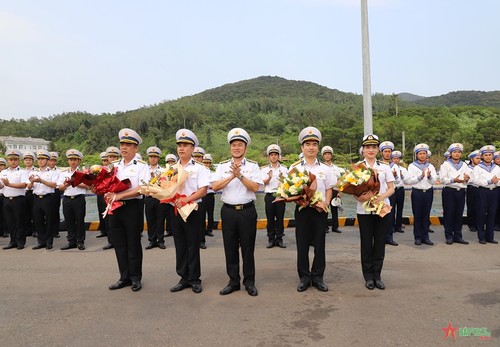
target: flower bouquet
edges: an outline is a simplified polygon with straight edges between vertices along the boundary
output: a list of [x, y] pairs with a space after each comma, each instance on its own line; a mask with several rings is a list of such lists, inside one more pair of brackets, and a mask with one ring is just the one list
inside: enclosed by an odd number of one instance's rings
[[[184, 183], [190, 174], [179, 164], [169, 165], [167, 163], [165, 170], [152, 178], [149, 182], [143, 182], [140, 188], [140, 193], [146, 195], [151, 196], [163, 203], [172, 203], [181, 198], [186, 196], [179, 193], [182, 189]], [[198, 209], [198, 204], [194, 203], [187, 203], [178, 209], [174, 204], [174, 211], [176, 215], [179, 213], [185, 222], [192, 211]]]
[[369, 212], [374, 212], [381, 217], [383, 217], [391, 211], [392, 207], [383, 202], [376, 203], [380, 187], [380, 183], [376, 171], [362, 164], [353, 165], [351, 170], [348, 171], [340, 178], [338, 183], [339, 191], [348, 194], [358, 197], [365, 193], [371, 192], [375, 195], [363, 203], [363, 208]]
[[315, 207], [319, 211], [327, 212], [329, 207], [324, 204], [324, 199], [321, 192], [316, 191], [317, 184], [316, 181], [316, 176], [306, 171], [302, 172], [294, 168], [285, 175], [280, 175], [279, 180], [280, 182], [277, 191], [274, 195], [277, 198], [272, 202], [294, 202], [300, 205], [299, 210], [307, 206]]
[[[74, 187], [82, 183], [92, 187], [93, 192], [98, 195], [103, 195], [108, 192], [117, 193], [128, 189], [131, 187], [131, 183], [129, 179], [120, 180], [116, 175], [117, 168], [111, 164], [109, 166], [93, 165], [90, 168], [83, 171], [75, 171], [69, 180], [70, 184]], [[114, 210], [122, 206], [122, 203], [118, 201], [108, 201], [108, 205], [102, 216], [104, 217], [108, 214], [112, 214]]]

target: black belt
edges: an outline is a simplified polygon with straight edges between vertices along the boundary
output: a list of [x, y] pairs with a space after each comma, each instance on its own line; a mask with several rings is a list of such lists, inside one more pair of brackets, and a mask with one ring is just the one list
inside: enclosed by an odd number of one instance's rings
[[484, 190], [491, 190], [489, 191], [494, 190], [496, 189], [496, 187], [492, 187], [494, 188], [479, 186], [481, 187], [477, 187]]
[[425, 189], [411, 188], [414, 190], [419, 191], [424, 193], [430, 190], [432, 190], [432, 188]]
[[266, 195], [273, 195], [273, 197], [275, 193], [271, 192], [267, 192], [269, 193], [266, 193]]
[[123, 205], [127, 205], [140, 202], [143, 199], [131, 199], [127, 200], [119, 200], [118, 202], [122, 204]]
[[226, 207], [231, 208], [237, 210], [242, 210], [246, 208], [248, 208], [254, 206], [254, 202], [253, 201], [245, 204], [233, 205], [224, 203], [223, 206]]
[[66, 196], [65, 194], [64, 198], [74, 199], [83, 197], [86, 195], [84, 194], [77, 194], [79, 195], [70, 196]]
[[40, 195], [34, 194], [35, 196], [41, 199], [46, 198], [44, 197], [49, 197], [55, 194], [53, 193], [48, 193], [50, 194]]
[[400, 187], [395, 187], [396, 191], [398, 189], [403, 189], [406, 187], [402, 186]]
[[450, 189], [458, 191], [463, 191], [467, 188], [460, 188], [450, 187], [446, 186], [446, 187], [443, 188], [446, 189]]
[[12, 200], [17, 199], [22, 197], [26, 197], [23, 195], [18, 195], [20, 196], [8, 197], [3, 197], [6, 199]]

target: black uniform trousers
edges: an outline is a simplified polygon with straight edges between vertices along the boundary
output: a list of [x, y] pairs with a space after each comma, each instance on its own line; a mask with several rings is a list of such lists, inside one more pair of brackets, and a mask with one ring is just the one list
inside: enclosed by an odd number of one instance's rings
[[[215, 201], [214, 197], [215, 193], [207, 193], [202, 199], [202, 200], [199, 204], [198, 210], [200, 214], [201, 221], [201, 225], [200, 242], [205, 242], [206, 240], [205, 236], [207, 232], [211, 232], [213, 230], [214, 218], [214, 213]], [[207, 219], [204, 218], [207, 217]]]
[[193, 210], [190, 214], [185, 223], [180, 215], [175, 215], [175, 209], [171, 210], [170, 218], [172, 225], [172, 232], [174, 241], [176, 256], [176, 272], [181, 278], [179, 283], [192, 285], [201, 283], [200, 277], [201, 275], [201, 263], [200, 258], [199, 235], [201, 227], [201, 219], [199, 211]]
[[495, 230], [500, 231], [500, 188], [496, 188], [497, 194], [497, 206], [496, 217], [495, 226]]
[[395, 187], [395, 193], [389, 197], [390, 203], [392, 207], [392, 211], [394, 211], [393, 217], [394, 217], [393, 221], [391, 222], [393, 231], [402, 231], [403, 210], [404, 208], [405, 192], [404, 187]]
[[54, 215], [53, 220], [53, 228], [55, 234], [59, 231], [60, 221], [60, 217], [61, 197], [61, 192], [59, 189], [55, 189], [54, 193], [53, 206], [53, 211]]
[[6, 224], [4, 220], [3, 202], [4, 198], [3, 195], [0, 195], [0, 237], [3, 237], [4, 234], [8, 232], [7, 229]]
[[60, 202], [56, 201], [54, 193], [43, 195], [34, 195], [33, 208], [33, 214], [35, 230], [37, 233], [38, 244], [43, 245], [53, 245], [53, 239], [56, 231], [54, 219], [56, 218], [55, 207]]
[[62, 204], [63, 206], [63, 213], [68, 233], [67, 234], [67, 239], [69, 243], [74, 244], [84, 244], [86, 234], [85, 227], [86, 201], [84, 194], [73, 196], [64, 196]]
[[[295, 220], [296, 226], [295, 230], [297, 254], [297, 269], [299, 278], [301, 283], [312, 283], [322, 282], [326, 266], [325, 245], [325, 241], [326, 235], [325, 230], [327, 223], [327, 212], [318, 212], [315, 208], [309, 207], [305, 207], [300, 210], [297, 204], [295, 211]], [[311, 243], [314, 248], [314, 255], [312, 267], [309, 266], [309, 247]]]
[[148, 239], [151, 243], [158, 244], [164, 244], [165, 222], [167, 218], [167, 205], [169, 204], [162, 203], [157, 199], [150, 196], [146, 196], [144, 201], [145, 205], [145, 213], [148, 232]]
[[122, 200], [123, 206], [113, 211], [113, 214], [109, 216], [110, 220], [111, 240], [115, 250], [120, 274], [120, 280], [125, 281], [129, 280], [134, 281], [140, 281], [142, 278], [142, 263], [143, 257], [141, 241], [141, 237], [144, 226], [144, 199], [131, 199], [129, 200]]
[[477, 204], [476, 204], [478, 192], [479, 188], [475, 186], [469, 185], [468, 184], [466, 193], [467, 213], [467, 222], [468, 226], [471, 231], [476, 231], [476, 218]]
[[34, 226], [33, 217], [33, 203], [34, 199], [33, 192], [32, 190], [27, 190], [25, 195], [26, 203], [25, 224], [26, 235], [31, 236], [35, 230]]
[[25, 196], [19, 196], [15, 197], [3, 197], [3, 210], [4, 222], [6, 226], [8, 232], [10, 236], [10, 243], [19, 246], [24, 246], [26, 242], [25, 226], [25, 222], [26, 202]]
[[106, 209], [107, 205], [104, 199], [104, 195], [97, 195], [97, 204], [99, 219], [99, 227], [101, 234], [106, 235], [108, 240], [108, 243], [111, 243], [111, 233], [109, 225], [109, 216], [103, 217], [103, 214]]
[[271, 193], [266, 193], [264, 198], [265, 204], [265, 209], [267, 221], [267, 234], [269, 242], [282, 242], [284, 234], [284, 219], [286, 204], [285, 202], [279, 202], [273, 203], [275, 196]]
[[389, 221], [386, 232], [385, 237], [385, 241], [388, 242], [394, 242], [393, 235], [395, 231], [394, 223], [396, 211], [394, 206], [395, 198], [396, 200], [395, 194], [392, 194], [389, 198], [390, 205], [392, 206], [391, 211], [387, 214], [389, 217]]
[[[332, 230], [338, 230], [339, 226], [338, 219], [338, 213], [339, 207], [330, 205], [330, 209], [332, 218], [332, 221], [331, 226], [332, 224]], [[339, 192], [337, 190], [333, 189], [332, 199], [336, 197], [337, 197]], [[328, 227], [328, 222], [327, 224], [327, 229]]]
[[242, 209], [238, 210], [224, 203], [221, 208], [222, 230], [227, 273], [230, 279], [229, 286], [240, 286], [239, 260], [239, 249], [241, 244], [241, 249], [243, 264], [243, 285], [246, 287], [255, 285], [255, 265], [254, 254], [256, 234], [257, 212], [253, 203], [249, 203]]
[[360, 232], [361, 265], [363, 274], [365, 281], [381, 279], [381, 273], [385, 256], [385, 237], [387, 229], [391, 222], [391, 218], [390, 213], [383, 217], [383, 218], [375, 214], [357, 214]]
[[456, 188], [444, 187], [442, 193], [443, 219], [444, 223], [445, 235], [446, 240], [458, 241], [463, 239], [462, 235], [463, 213], [465, 205], [465, 201], [466, 193], [465, 188], [457, 190]]
[[476, 226], [479, 240], [491, 241], [494, 240], [494, 227], [498, 202], [498, 188], [490, 189], [482, 187], [479, 187], [478, 195], [476, 201], [477, 207], [476, 222]]
[[412, 211], [414, 218], [414, 239], [422, 241], [429, 240], [430, 212], [432, 207], [433, 197], [433, 189], [431, 188], [424, 191], [419, 189], [413, 188], [411, 193]]

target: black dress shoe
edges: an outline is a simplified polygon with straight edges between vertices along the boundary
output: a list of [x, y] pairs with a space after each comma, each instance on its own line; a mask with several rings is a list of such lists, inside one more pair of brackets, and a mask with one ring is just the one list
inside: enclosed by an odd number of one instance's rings
[[155, 242], [151, 242], [144, 248], [147, 250], [154, 249], [152, 248], [158, 247], [158, 244]]
[[430, 229], [427, 231], [430, 233], [434, 233], [434, 230]]
[[192, 291], [195, 293], [200, 293], [202, 292], [202, 288], [201, 284], [193, 284], [192, 287]]
[[97, 238], [107, 237], [107, 234], [100, 233], [100, 234], [95, 237]]
[[206, 243], [204, 242], [200, 242], [199, 247], [201, 249], [206, 249], [207, 247], [206, 248]]
[[332, 229], [332, 232], [338, 233], [342, 233], [342, 231], [338, 229]]
[[169, 237], [173, 235], [172, 234], [171, 232], [167, 232], [165, 235], [165, 237]]
[[276, 245], [280, 248], [286, 248], [286, 245], [281, 241], [282, 242], [277, 242]]
[[109, 243], [103, 247], [103, 250], [106, 250], [114, 248], [114, 246], [110, 243]]
[[51, 250], [53, 247], [53, 245], [49, 244], [47, 244], [46, 247], [47, 250]]
[[422, 242], [421, 240], [415, 240], [414, 244], [419, 246], [423, 243]]
[[273, 248], [275, 245], [274, 241], [269, 241], [266, 247], [266, 248], [270, 249], [268, 248]]
[[77, 248], [77, 244], [73, 243], [69, 243], [65, 245], [60, 248], [60, 250], [67, 250]]
[[303, 292], [307, 290], [307, 288], [312, 284], [309, 282], [300, 282], [297, 288], [298, 293], [299, 292]]
[[166, 249], [165, 243], [159, 243], [158, 246], [160, 249]]
[[7, 244], [9, 245], [3, 247], [4, 250], [12, 249], [17, 248], [17, 245], [12, 243]]
[[330, 231], [328, 227], [325, 229], [325, 233], [329, 233]]
[[239, 291], [240, 290], [240, 286], [232, 286], [228, 285], [220, 291], [220, 295], [226, 295], [230, 294], [235, 291]]
[[474, 228], [469, 228], [469, 231], [472, 232], [476, 232], [477, 230], [477, 229], [473, 227]]
[[498, 241], [494, 240], [490, 240], [488, 241], [489, 240], [486, 241], [487, 243], [498, 244]]
[[375, 287], [376, 287], [381, 290], [384, 290], [385, 288], [385, 287], [384, 283], [380, 280], [376, 280], [374, 281]]
[[170, 292], [178, 292], [183, 290], [189, 287], [189, 284], [179, 283], [178, 284], [171, 288], [170, 287]]
[[205, 236], [206, 235], [210, 237], [213, 237], [214, 235], [212, 231], [213, 230], [208, 230], [205, 232]]
[[398, 246], [398, 243], [392, 240], [388, 241], [387, 241], [384, 243], [394, 246]]
[[60, 238], [60, 234], [61, 233], [57, 232], [54, 234], [54, 238]]
[[85, 250], [85, 248], [84, 244], [78, 244], [77, 247], [79, 250]]
[[41, 249], [46, 247], [46, 245], [44, 244], [39, 244], [37, 245], [32, 247], [33, 250], [36, 250]]
[[400, 229], [399, 230], [395, 230], [395, 232], [400, 233], [404, 233], [404, 230]]
[[424, 240], [421, 242], [427, 245], [434, 245], [434, 243], [432, 241], [428, 240]]
[[486, 241], [484, 240], [479, 240], [479, 243], [482, 244], [486, 244]]
[[448, 245], [452, 245], [453, 244], [453, 240], [451, 239], [447, 239], [445, 243]]
[[[2, 236], [4, 238], [6, 238], [10, 236], [8, 233], [3, 233]], [[31, 236], [30, 234], [29, 236]]]
[[37, 232], [33, 232], [32, 235], [32, 237], [37, 238], [35, 237], [39, 237], [38, 236]]
[[326, 284], [322, 281], [318, 282], [314, 282], [313, 281], [312, 286], [317, 288], [317, 289], [321, 291], [326, 292], [328, 291], [328, 288]]
[[453, 241], [456, 243], [463, 244], [469, 244], [469, 242], [462, 239], [457, 240]]
[[248, 286], [247, 285], [246, 290], [250, 296], [256, 296], [258, 295], [258, 291], [256, 287], [254, 286]]
[[365, 287], [370, 290], [373, 290], [375, 287], [374, 281], [372, 280], [367, 280], [365, 283]]
[[17, 250], [21, 250], [25, 248], [25, 246], [23, 245], [19, 245], [15, 248], [17, 248]]
[[120, 280], [115, 283], [109, 286], [110, 291], [111, 290], [114, 290], [123, 288], [127, 286], [129, 286], [133, 283], [129, 280]]
[[136, 292], [140, 290], [141, 290], [142, 286], [140, 281], [133, 281], [132, 284], [132, 288], [131, 286], [132, 291]]

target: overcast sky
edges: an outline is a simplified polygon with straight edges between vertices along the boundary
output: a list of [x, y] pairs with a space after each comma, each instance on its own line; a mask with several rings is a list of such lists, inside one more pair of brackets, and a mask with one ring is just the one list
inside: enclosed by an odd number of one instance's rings
[[[224, 84], [266, 75], [309, 81], [347, 92], [362, 94], [362, 80], [360, 0], [141, 0], [91, 0], [79, 1], [57, 0], [1, 0], [0, 8], [0, 119], [44, 117], [71, 111], [87, 111], [96, 114], [129, 110], [201, 92]], [[458, 90], [478, 90], [491, 91], [500, 89], [500, 0], [368, 0], [370, 35], [372, 92], [391, 93], [408, 92], [424, 96], [434, 96]]]

